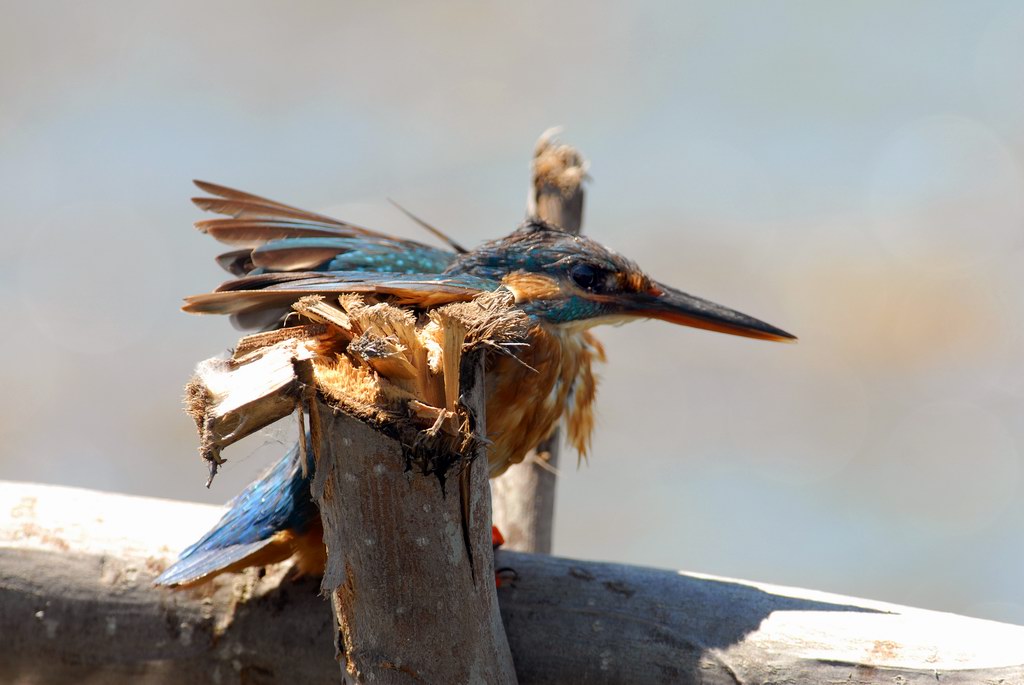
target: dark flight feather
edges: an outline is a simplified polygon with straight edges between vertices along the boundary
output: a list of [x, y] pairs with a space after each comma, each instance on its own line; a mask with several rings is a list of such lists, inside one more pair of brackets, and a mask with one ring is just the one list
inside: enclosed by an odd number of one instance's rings
[[293, 273], [270, 273], [244, 277], [224, 284], [215, 291], [188, 297], [182, 310], [193, 313], [238, 314], [268, 309], [285, 308], [302, 297], [309, 295], [335, 296], [346, 293], [362, 294], [390, 298], [398, 304], [424, 308], [460, 301], [467, 301], [484, 292], [492, 291], [501, 286], [499, 282], [468, 275], [458, 275], [428, 278], [420, 274], [405, 275], [389, 273], [379, 274], [355, 272], [297, 272]]
[[252, 213], [261, 218], [290, 218], [323, 223], [348, 225], [332, 218], [238, 190], [203, 181], [193, 180], [197, 187], [216, 196], [212, 198], [199, 197], [193, 198], [193, 202], [202, 209], [243, 219], [246, 213]]
[[387, 198], [389, 202], [407, 217], [418, 225], [449, 245], [455, 251], [460, 254], [464, 254], [469, 251], [445, 233], [427, 222], [411, 212], [391, 198]]
[[246, 249], [227, 252], [217, 256], [216, 261], [222, 268], [236, 276], [244, 276], [253, 270], [254, 266], [251, 259], [251, 250]]
[[339, 226], [333, 225], [293, 221], [221, 218], [203, 220], [195, 222], [195, 227], [222, 243], [242, 247], [256, 247], [270, 241], [298, 237], [344, 237], [365, 236], [362, 232]]
[[[247, 261], [236, 250], [223, 255], [217, 260], [234, 275], [256, 274], [266, 271], [357, 271], [383, 273], [440, 273], [447, 269], [457, 257], [453, 252], [410, 240], [396, 238], [368, 229], [233, 189], [202, 181], [195, 181], [198, 187], [218, 197], [193, 198], [195, 204], [205, 210], [224, 214], [230, 217], [196, 221], [196, 228], [225, 244], [253, 250]], [[434, 228], [427, 228], [458, 249], [463, 249]]]

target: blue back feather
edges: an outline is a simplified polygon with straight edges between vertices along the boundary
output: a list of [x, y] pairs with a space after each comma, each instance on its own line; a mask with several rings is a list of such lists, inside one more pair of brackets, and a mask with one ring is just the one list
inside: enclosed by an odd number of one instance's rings
[[[350, 271], [433, 274], [443, 272], [456, 257], [452, 252], [409, 241], [361, 236], [351, 237], [290, 237], [267, 242], [252, 251], [252, 258], [256, 265], [275, 258], [277, 252], [287, 268], [287, 254], [299, 252], [321, 254], [323, 261], [317, 264], [303, 266], [305, 270], [326, 271]], [[271, 267], [267, 271], [291, 270]]]

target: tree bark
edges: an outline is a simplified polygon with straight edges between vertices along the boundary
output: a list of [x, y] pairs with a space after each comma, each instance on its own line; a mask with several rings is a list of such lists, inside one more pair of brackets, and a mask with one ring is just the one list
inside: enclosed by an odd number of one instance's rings
[[[314, 579], [293, 579], [286, 564], [217, 578], [205, 589], [174, 591], [150, 585], [181, 548], [219, 519], [221, 508], [60, 487], [0, 482], [0, 682], [33, 685], [141, 683], [247, 684], [338, 682], [338, 664], [331, 656], [333, 622]], [[543, 683], [802, 683], [1015, 683], [1024, 681], [1024, 627], [809, 591], [692, 574], [498, 551], [496, 565], [513, 568], [517, 577], [497, 593], [520, 684]]]
[[[557, 428], [554, 433], [528, 454], [522, 463], [511, 466], [502, 476], [492, 480], [492, 494], [495, 524], [504, 535], [506, 549], [548, 554], [552, 551], [554, 507], [560, 446], [560, 432]], [[581, 233], [585, 193], [583, 183], [586, 177], [587, 162], [576, 149], [555, 140], [558, 129], [550, 129], [541, 135], [535, 147], [527, 207], [527, 215], [576, 234]]]
[[[485, 443], [444, 478], [409, 467], [403, 443], [321, 402], [318, 409], [321, 437], [313, 491], [323, 519], [328, 561], [323, 588], [330, 597], [339, 628], [337, 646], [344, 670], [355, 683], [516, 683], [515, 671], [498, 608], [490, 534], [491, 518]], [[483, 355], [478, 353], [464, 356], [459, 390], [475, 431], [484, 434]]]

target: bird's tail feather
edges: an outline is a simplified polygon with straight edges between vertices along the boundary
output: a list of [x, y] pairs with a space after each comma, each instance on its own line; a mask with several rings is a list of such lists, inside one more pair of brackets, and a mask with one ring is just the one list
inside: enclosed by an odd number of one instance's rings
[[323, 542], [311, 539], [322, 535], [319, 514], [309, 491], [309, 480], [313, 473], [312, 450], [307, 448], [305, 475], [297, 443], [286, 455], [230, 503], [227, 511], [213, 529], [181, 553], [178, 560], [168, 568], [154, 581], [158, 586], [185, 587], [202, 583], [221, 573], [237, 571], [250, 566], [264, 565], [285, 560], [297, 552], [312, 551], [315, 557]]

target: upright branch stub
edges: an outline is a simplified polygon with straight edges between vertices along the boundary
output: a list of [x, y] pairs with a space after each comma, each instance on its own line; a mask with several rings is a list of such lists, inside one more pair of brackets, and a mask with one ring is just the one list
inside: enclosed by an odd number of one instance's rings
[[532, 181], [528, 198], [527, 212], [529, 216], [572, 233], [579, 234], [582, 226], [584, 201], [584, 182], [588, 177], [587, 172], [588, 164], [581, 154], [572, 146], [560, 142], [555, 138], [560, 131], [558, 127], [546, 130], [536, 143], [532, 165]]
[[[492, 487], [495, 523], [504, 533], [507, 549], [545, 553], [551, 553], [556, 479], [560, 442], [560, 430], [556, 430], [525, 457], [522, 463], [512, 465], [504, 474], [492, 481]], [[577, 234], [581, 231], [584, 205], [584, 182], [589, 178], [587, 162], [578, 150], [557, 140], [558, 128], [552, 128], [542, 134], [536, 145], [532, 162], [532, 176], [528, 194], [527, 214], [532, 218]]]

